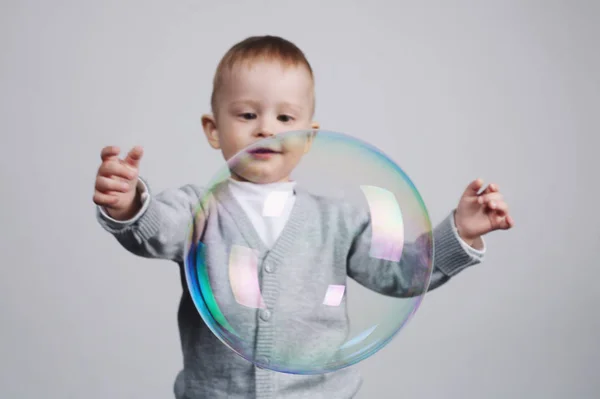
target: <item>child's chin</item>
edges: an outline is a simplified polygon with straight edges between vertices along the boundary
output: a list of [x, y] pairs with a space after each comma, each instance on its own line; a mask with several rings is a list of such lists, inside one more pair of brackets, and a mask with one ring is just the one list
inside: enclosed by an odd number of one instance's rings
[[247, 182], [250, 182], [256, 184], [268, 184], [288, 180], [288, 176], [280, 172], [274, 171], [268, 171], [261, 168], [258, 170], [246, 170], [241, 173], [236, 173], [238, 177]]
[[257, 184], [266, 184], [279, 182], [289, 180], [289, 176], [296, 165], [289, 162], [282, 162], [281, 158], [272, 160], [266, 161], [241, 162], [234, 166], [230, 167], [231, 171], [245, 181]]
[[279, 182], [286, 180], [287, 180], [287, 176], [263, 176], [255, 178], [249, 181], [255, 184], [269, 184]]

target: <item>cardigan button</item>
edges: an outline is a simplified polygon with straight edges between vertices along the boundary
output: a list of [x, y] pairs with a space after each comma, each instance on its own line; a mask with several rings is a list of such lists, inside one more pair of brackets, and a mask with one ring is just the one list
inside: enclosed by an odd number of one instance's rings
[[269, 310], [265, 309], [261, 310], [260, 316], [262, 320], [267, 321], [269, 320], [271, 316], [271, 312]]

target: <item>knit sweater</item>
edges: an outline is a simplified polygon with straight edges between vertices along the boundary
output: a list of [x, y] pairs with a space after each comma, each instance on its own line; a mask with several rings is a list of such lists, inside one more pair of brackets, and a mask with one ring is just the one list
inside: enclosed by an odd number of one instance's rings
[[[426, 234], [404, 247], [400, 262], [369, 257], [369, 248], [372, 229], [368, 210], [337, 200], [312, 194], [296, 184], [294, 188], [294, 203], [284, 227], [272, 246], [267, 246], [226, 181], [219, 185], [204, 210], [201, 231], [195, 232], [204, 244], [208, 265], [224, 265], [222, 269], [212, 266], [211, 284], [231, 324], [251, 326], [256, 344], [254, 357], [267, 368], [271, 356], [281, 355], [281, 345], [275, 342], [289, 342], [288, 356], [301, 356], [307, 350], [294, 342], [313, 342], [323, 346], [312, 350], [317, 353], [342, 344], [348, 339], [348, 316], [345, 299], [337, 306], [305, 306], [322, 302], [328, 285], [345, 285], [347, 277], [382, 295], [408, 297], [423, 289], [422, 269], [413, 267], [423, 261], [419, 257], [430, 236]], [[186, 283], [184, 267], [185, 245], [196, 209], [205, 192], [204, 188], [192, 185], [166, 190], [154, 196], [141, 178], [139, 188], [144, 192], [144, 206], [133, 219], [123, 222], [113, 220], [99, 207], [97, 214], [100, 224], [117, 239], [124, 248], [138, 256], [171, 260], [179, 265], [182, 287], [178, 318], [184, 368], [176, 376], [174, 391], [176, 399], [225, 398], [289, 399], [352, 398], [359, 390], [362, 380], [356, 369], [351, 367], [320, 375], [300, 375], [281, 373], [258, 367], [225, 346], [206, 325], [196, 309]], [[482, 261], [483, 252], [474, 250], [464, 243], [457, 234], [452, 213], [433, 229], [434, 251], [434, 266], [428, 290], [439, 287], [461, 271]], [[262, 308], [251, 309], [237, 305], [228, 278], [227, 259], [233, 247], [251, 248], [256, 252], [263, 304]]]

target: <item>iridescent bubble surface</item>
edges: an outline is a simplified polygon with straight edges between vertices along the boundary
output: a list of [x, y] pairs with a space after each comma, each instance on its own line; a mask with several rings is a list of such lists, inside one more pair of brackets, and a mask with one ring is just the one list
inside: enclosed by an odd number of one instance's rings
[[[280, 133], [253, 144], [230, 159], [206, 186], [206, 192], [197, 205], [194, 220], [190, 227], [184, 260], [188, 289], [203, 320], [216, 336], [232, 350], [257, 366], [285, 373], [316, 374], [334, 371], [360, 362], [384, 347], [402, 328], [418, 308], [428, 287], [432, 269], [433, 247], [430, 218], [422, 199], [413, 183], [400, 167], [375, 147], [344, 134], [320, 130]], [[249, 191], [246, 197], [234, 194], [240, 187]], [[292, 183], [278, 181], [289, 175]]]

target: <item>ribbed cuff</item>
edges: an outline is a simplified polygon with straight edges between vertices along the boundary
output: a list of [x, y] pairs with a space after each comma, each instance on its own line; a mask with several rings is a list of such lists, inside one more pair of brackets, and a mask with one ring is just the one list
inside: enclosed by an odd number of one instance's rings
[[142, 208], [133, 218], [124, 221], [120, 221], [110, 217], [103, 207], [97, 206], [97, 218], [99, 222], [104, 229], [112, 234], [117, 235], [135, 231], [144, 239], [151, 237], [158, 231], [159, 225], [159, 214], [156, 203], [152, 199], [148, 185], [143, 179], [139, 178], [137, 188], [140, 192], [141, 198], [143, 202]]
[[457, 227], [455, 223], [455, 211], [452, 211], [450, 219], [454, 233], [464, 249], [472, 255], [479, 258], [483, 258], [486, 252], [487, 248], [484, 238], [480, 237], [483, 247], [481, 250], [474, 248], [465, 242], [459, 235]]
[[101, 217], [107, 221], [114, 228], [118, 228], [118, 226], [124, 226], [133, 224], [136, 221], [144, 214], [148, 206], [149, 201], [149, 190], [147, 184], [140, 178], [138, 178], [138, 183], [136, 188], [140, 193], [140, 198], [142, 202], [142, 207], [134, 217], [130, 219], [126, 220], [117, 220], [111, 217], [103, 206], [98, 206], [98, 211]]
[[453, 220], [454, 212], [453, 212], [445, 219], [433, 230], [434, 248], [434, 267], [438, 269], [447, 276], [451, 277], [468, 267], [481, 263], [481, 259], [483, 255], [477, 255], [472, 253], [464, 247], [468, 245], [461, 240], [456, 231]]

